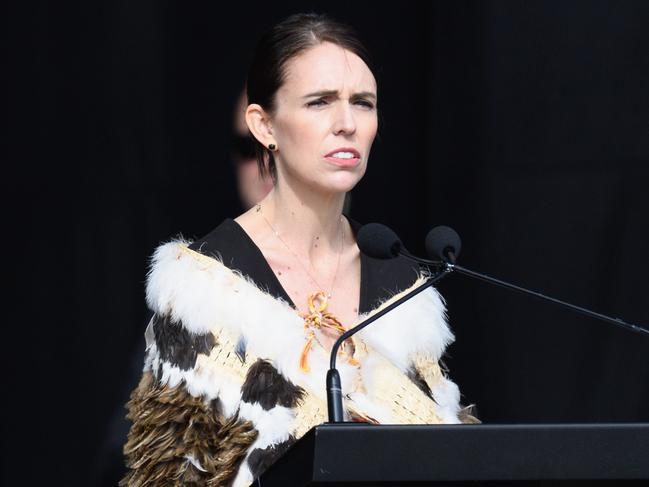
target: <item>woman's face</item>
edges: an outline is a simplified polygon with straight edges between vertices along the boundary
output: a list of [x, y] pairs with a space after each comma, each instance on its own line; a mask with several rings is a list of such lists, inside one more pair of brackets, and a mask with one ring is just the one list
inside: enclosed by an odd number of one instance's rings
[[[317, 191], [326, 192], [345, 192], [351, 190], [364, 175], [371, 149], [377, 130], [377, 93], [376, 80], [367, 65], [354, 53], [332, 43], [323, 43], [304, 52], [287, 62], [285, 82], [276, 94], [276, 112], [270, 122], [273, 137], [278, 148], [274, 153], [280, 178], [297, 179]], [[327, 156], [342, 148], [354, 149], [360, 157], [345, 159], [349, 154], [339, 154], [341, 161]], [[312, 93], [331, 92], [317, 95]]]

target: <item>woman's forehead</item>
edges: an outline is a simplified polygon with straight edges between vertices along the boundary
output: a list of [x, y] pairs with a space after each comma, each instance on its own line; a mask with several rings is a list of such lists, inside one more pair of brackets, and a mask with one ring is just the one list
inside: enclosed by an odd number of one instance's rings
[[359, 92], [370, 92], [376, 94], [376, 83], [374, 77], [369, 68], [361, 58], [352, 52], [341, 47], [330, 43], [326, 43], [314, 47], [289, 60], [286, 65], [285, 78], [282, 89], [293, 97], [303, 97], [313, 92], [332, 90], [341, 92], [348, 91], [353, 94]]

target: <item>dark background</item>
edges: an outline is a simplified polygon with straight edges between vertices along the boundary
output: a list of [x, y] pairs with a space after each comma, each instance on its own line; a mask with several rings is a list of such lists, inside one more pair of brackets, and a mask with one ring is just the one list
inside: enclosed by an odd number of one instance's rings
[[[464, 239], [460, 264], [635, 323], [649, 324], [647, 305], [649, 250], [649, 1], [549, 1], [329, 2], [238, 3], [113, 0], [109, 2], [25, 3], [8, 8], [8, 153], [2, 185], [15, 243], [3, 254], [10, 267], [13, 312], [5, 323], [5, 370], [9, 373], [3, 471], [6, 485], [115, 485], [115, 479], [103, 474], [118, 465], [125, 424], [122, 406], [139, 375], [146, 317], [144, 284], [147, 260], [157, 244], [174, 236], [201, 237], [225, 218], [241, 214], [229, 152], [232, 112], [258, 34], [293, 12], [315, 10], [352, 24], [362, 33], [377, 61], [380, 105], [385, 123], [373, 149], [367, 175], [352, 192], [352, 215], [361, 222], [381, 221], [397, 231], [410, 250], [422, 254], [424, 234], [436, 224], [452, 225]], [[649, 338], [457, 275], [440, 283], [457, 339], [445, 360], [467, 403], [476, 403], [478, 415], [485, 423], [649, 421]]]

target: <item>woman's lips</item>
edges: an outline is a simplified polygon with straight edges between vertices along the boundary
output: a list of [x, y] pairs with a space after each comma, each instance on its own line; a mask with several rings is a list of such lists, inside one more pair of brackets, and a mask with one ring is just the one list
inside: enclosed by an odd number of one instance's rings
[[360, 162], [360, 158], [356, 157], [343, 159], [341, 158], [337, 158], [330, 156], [326, 156], [325, 159], [335, 165], [345, 167], [351, 167], [356, 166]]

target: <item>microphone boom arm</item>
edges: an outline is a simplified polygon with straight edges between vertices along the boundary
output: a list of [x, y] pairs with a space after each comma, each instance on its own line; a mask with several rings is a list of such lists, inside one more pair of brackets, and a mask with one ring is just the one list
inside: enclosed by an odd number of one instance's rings
[[454, 263], [427, 260], [415, 256], [406, 251], [401, 250], [401, 254], [410, 259], [424, 265], [442, 267], [448, 272], [454, 271], [479, 280], [536, 297], [540, 299], [549, 301], [577, 312], [627, 329], [634, 332], [649, 335], [649, 329], [634, 324], [628, 323], [621, 319], [615, 318], [580, 307], [540, 293], [473, 271], [460, 266]]

